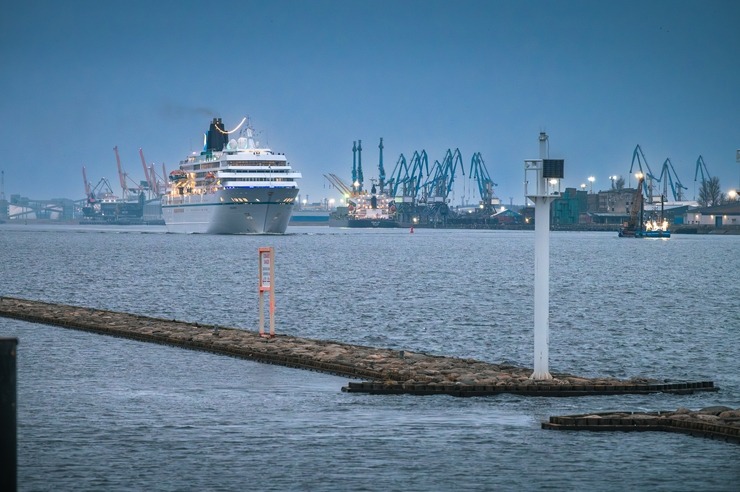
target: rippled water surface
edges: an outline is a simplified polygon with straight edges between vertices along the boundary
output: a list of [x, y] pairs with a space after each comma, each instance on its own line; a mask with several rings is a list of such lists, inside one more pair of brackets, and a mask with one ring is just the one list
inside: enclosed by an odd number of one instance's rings
[[[740, 445], [665, 433], [601, 433], [544, 431], [539, 427], [549, 416], [615, 410], [665, 410], [721, 405], [740, 408], [740, 237], [675, 236], [669, 240], [621, 239], [610, 233], [551, 233], [550, 369], [587, 376], [646, 377], [715, 381], [721, 392], [690, 395], [639, 395], [573, 398], [527, 398], [509, 395], [479, 398], [376, 396], [341, 393], [345, 378], [0, 318], [0, 336], [18, 336], [18, 490], [734, 490], [740, 475]], [[111, 228], [2, 225], [0, 229], [0, 294], [256, 330], [257, 247], [275, 246], [278, 333], [532, 366], [534, 234], [530, 232], [429, 230], [349, 230], [320, 227], [291, 228], [285, 236], [210, 236], [165, 234], [160, 228]]]

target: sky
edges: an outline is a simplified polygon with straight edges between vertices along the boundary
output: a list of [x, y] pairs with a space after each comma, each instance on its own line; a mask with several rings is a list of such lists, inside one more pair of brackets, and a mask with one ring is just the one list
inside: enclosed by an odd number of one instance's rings
[[93, 187], [104, 177], [121, 193], [113, 147], [118, 147], [124, 171], [136, 181], [144, 179], [139, 149], [160, 174], [163, 163], [169, 173], [190, 152], [201, 150], [203, 135], [213, 117], [220, 117], [229, 130], [248, 116], [262, 144], [285, 154], [293, 167], [302, 174], [300, 196], [310, 202], [340, 196], [323, 175], [331, 173], [351, 182], [353, 142], [361, 140], [365, 188], [378, 174], [378, 142], [383, 137], [385, 173], [390, 178], [400, 157], [426, 150], [430, 163], [442, 161], [447, 150], [460, 149], [467, 175], [458, 175], [453, 205], [475, 199], [468, 173], [472, 154], [480, 152], [502, 203], [524, 203], [524, 159], [539, 157], [538, 134], [548, 133], [550, 157], [565, 159], [564, 187], [578, 187], [593, 175], [593, 191], [610, 188], [612, 174], [628, 178], [637, 144], [656, 175], [668, 158], [690, 199], [698, 194], [697, 159], [701, 155], [711, 176], [719, 178], [723, 191], [740, 188], [740, 165], [735, 158], [740, 145], [740, 2], [733, 0], [570, 1], [449, 0], [280, 0], [198, 1], [0, 0], [0, 170], [4, 171], [4, 193], [37, 199], [84, 198], [83, 166]]

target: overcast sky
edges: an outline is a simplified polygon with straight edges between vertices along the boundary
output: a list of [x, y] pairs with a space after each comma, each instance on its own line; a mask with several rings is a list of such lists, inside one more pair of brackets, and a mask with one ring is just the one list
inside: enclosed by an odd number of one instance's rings
[[[400, 155], [426, 150], [431, 163], [442, 160], [447, 149], [460, 149], [467, 170], [473, 153], [480, 151], [502, 202], [523, 203], [523, 159], [538, 157], [538, 133], [546, 130], [550, 139], [550, 157], [565, 158], [565, 185], [576, 187], [594, 175], [594, 191], [610, 187], [609, 175], [628, 176], [635, 147], [639, 144], [656, 175], [669, 157], [690, 198], [699, 193], [695, 178], [697, 158], [702, 155], [710, 175], [719, 177], [724, 191], [740, 186], [740, 165], [735, 161], [740, 142], [740, 1], [595, 1], [399, 0], [387, 1], [195, 1], [3, 0], [0, 30], [0, 169], [4, 171], [6, 198], [15, 193], [35, 199], [61, 197], [79, 199], [84, 196], [83, 165], [93, 186], [105, 176], [120, 193], [113, 146], [118, 146], [125, 171], [137, 181], [144, 178], [138, 148], [160, 173], [163, 162], [170, 172], [185, 155], [202, 147], [202, 135], [215, 115], [230, 129], [249, 116], [263, 143], [284, 154], [302, 175], [301, 196], [312, 201], [340, 196], [323, 176], [331, 172], [351, 181], [353, 140], [362, 140], [364, 180], [377, 177], [378, 141], [383, 136], [386, 174], [390, 176]], [[457, 191], [455, 205], [465, 192]]]

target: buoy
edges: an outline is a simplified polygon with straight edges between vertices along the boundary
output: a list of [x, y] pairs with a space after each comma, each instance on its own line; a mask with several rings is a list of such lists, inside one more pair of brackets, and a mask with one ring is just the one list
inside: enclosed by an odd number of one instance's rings
[[412, 225], [410, 228], [410, 233], [414, 233], [414, 229]]

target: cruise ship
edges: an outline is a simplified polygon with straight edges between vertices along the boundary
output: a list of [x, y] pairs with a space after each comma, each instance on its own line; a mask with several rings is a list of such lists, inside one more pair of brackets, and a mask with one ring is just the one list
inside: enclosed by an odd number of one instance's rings
[[[300, 173], [293, 171], [284, 154], [274, 152], [268, 148], [261, 147], [255, 139], [252, 127], [248, 124], [240, 131], [245, 122], [246, 118], [233, 130], [227, 132], [220, 118], [214, 118], [204, 139], [204, 150], [198, 154], [194, 153], [179, 163], [179, 169], [172, 171], [169, 176], [169, 189], [162, 199], [162, 214], [168, 232], [178, 233], [239, 234], [284, 233], [288, 225], [299, 189], [296, 181], [302, 177]], [[231, 138], [238, 131], [238, 138]]]

